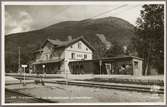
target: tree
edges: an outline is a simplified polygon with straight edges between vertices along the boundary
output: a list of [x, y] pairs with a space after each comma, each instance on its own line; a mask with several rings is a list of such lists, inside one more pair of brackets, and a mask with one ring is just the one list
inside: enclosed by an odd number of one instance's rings
[[104, 54], [106, 50], [106, 48], [104, 44], [105, 43], [102, 43], [100, 39], [98, 37], [93, 39], [92, 39], [90, 43], [92, 43], [95, 49], [96, 49], [94, 53], [94, 58], [96, 59], [105, 57], [104, 56]]
[[115, 41], [113, 42], [112, 43], [112, 47], [111, 45], [110, 49], [108, 49], [105, 53], [105, 57], [110, 57], [123, 56], [124, 55], [123, 46], [119, 43]]
[[163, 71], [164, 62], [163, 64], [164, 56], [164, 5], [162, 4], [151, 4], [149, 5], [143, 5], [143, 10], [141, 10], [140, 16], [137, 20], [135, 29], [136, 35], [132, 40], [132, 43], [135, 51], [137, 51], [139, 57], [145, 58], [144, 59], [144, 73], [145, 75], [149, 74], [152, 67], [155, 68], [159, 69], [159, 73], [163, 73], [164, 69]]

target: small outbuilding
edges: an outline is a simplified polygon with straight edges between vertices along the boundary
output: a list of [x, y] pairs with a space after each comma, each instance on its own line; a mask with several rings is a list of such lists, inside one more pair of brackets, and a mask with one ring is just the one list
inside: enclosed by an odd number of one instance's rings
[[143, 59], [138, 57], [130, 56], [124, 56], [120, 57], [115, 57], [107, 58], [97, 59], [89, 60], [73, 61], [69, 62], [70, 73], [71, 72], [73, 74], [110, 74], [112, 75], [116, 74], [125, 75], [129, 75], [142, 76], [143, 68]]

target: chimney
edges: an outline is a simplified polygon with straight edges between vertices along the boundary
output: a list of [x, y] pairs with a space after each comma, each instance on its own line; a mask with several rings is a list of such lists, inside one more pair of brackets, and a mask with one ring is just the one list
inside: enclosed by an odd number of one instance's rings
[[68, 37], [68, 41], [71, 41], [72, 40], [72, 36], [69, 35]]

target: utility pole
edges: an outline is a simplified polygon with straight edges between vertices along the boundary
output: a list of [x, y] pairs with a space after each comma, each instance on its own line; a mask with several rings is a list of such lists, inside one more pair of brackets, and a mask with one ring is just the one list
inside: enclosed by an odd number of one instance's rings
[[[18, 47], [18, 52], [19, 50], [18, 55], [19, 53], [18, 58], [18, 72], [20, 76], [21, 77], [22, 76], [22, 72], [20, 60], [20, 47]], [[22, 79], [20, 78], [20, 85], [22, 83]]]
[[18, 68], [20, 68], [20, 47], [18, 47], [19, 51], [19, 55], [18, 62]]
[[66, 85], [66, 89], [68, 85], [68, 73], [66, 68], [68, 66], [66, 64], [69, 62], [66, 60], [65, 61], [65, 73]]

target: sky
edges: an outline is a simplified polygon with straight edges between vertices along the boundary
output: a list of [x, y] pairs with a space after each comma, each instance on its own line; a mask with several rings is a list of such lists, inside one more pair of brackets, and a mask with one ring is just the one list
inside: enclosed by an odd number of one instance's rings
[[110, 17], [108, 16], [121, 18], [123, 19], [134, 25], [135, 25], [137, 19], [140, 15], [140, 11], [142, 8], [143, 3], [137, 4], [118, 3], [120, 4], [100, 5], [92, 5], [94, 4], [88, 5], [40, 5], [5, 5], [5, 34], [7, 34], [23, 32], [40, 29], [59, 22], [66, 21], [77, 21], [86, 19], [90, 18], [94, 19], [97, 18]]

